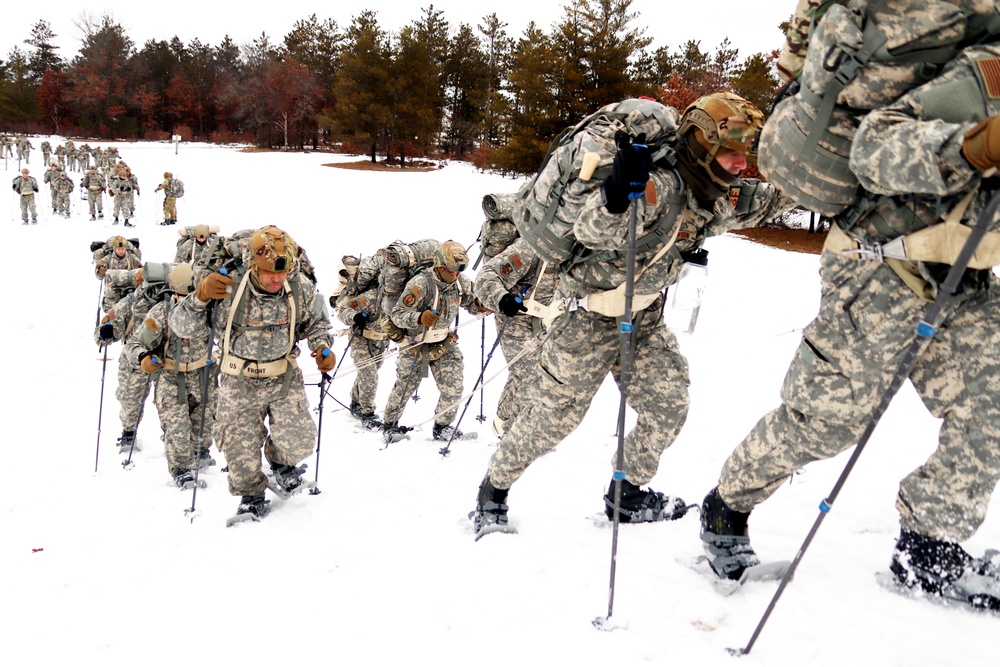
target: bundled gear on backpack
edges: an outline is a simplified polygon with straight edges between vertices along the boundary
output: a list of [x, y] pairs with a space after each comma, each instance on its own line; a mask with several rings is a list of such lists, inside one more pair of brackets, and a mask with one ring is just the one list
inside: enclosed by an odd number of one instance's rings
[[[849, 167], [851, 145], [862, 119], [870, 111], [893, 103], [908, 91], [935, 78], [944, 66], [968, 46], [995, 41], [1000, 31], [1000, 11], [993, 0], [853, 0], [845, 5], [831, 5], [812, 29], [801, 73], [776, 105], [760, 137], [758, 166], [763, 176], [805, 208], [832, 217], [844, 211], [864, 194]], [[951, 102], [957, 106], [963, 102], [956, 98]]]
[[482, 207], [486, 217], [482, 225], [480, 234], [481, 254], [473, 266], [473, 270], [477, 269], [483, 257], [490, 260], [504, 250], [518, 238], [518, 231], [514, 222], [518, 193], [504, 193], [502, 194], [488, 194], [483, 197]]
[[389, 316], [396, 304], [406, 284], [420, 269], [433, 266], [435, 254], [442, 245], [439, 241], [432, 239], [425, 239], [410, 243], [396, 241], [377, 252], [382, 262], [377, 278], [379, 286], [381, 315], [378, 326], [393, 340], [399, 342], [406, 336], [406, 330], [398, 327], [393, 323]]

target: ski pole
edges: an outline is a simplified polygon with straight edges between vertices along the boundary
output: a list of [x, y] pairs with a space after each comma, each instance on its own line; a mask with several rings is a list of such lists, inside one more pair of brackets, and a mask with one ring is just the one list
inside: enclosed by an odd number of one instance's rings
[[[141, 421], [144, 411], [145, 402], [149, 392], [153, 374], [147, 374], [143, 392], [143, 397], [140, 402], [139, 411], [133, 430], [133, 436], [129, 451], [129, 454], [126, 460], [122, 462], [122, 466], [126, 471], [131, 469], [135, 466], [131, 461], [135, 447], [135, 443], [138, 437], [138, 427]], [[157, 363], [155, 356], [154, 363]]]
[[[201, 388], [200, 424], [197, 439], [197, 447], [199, 451], [203, 449], [204, 433], [207, 411], [210, 369], [213, 363], [212, 354], [215, 335], [215, 327], [214, 316], [216, 300], [212, 300], [206, 311], [207, 322], [210, 330], [207, 344], [206, 365], [203, 370]], [[200, 470], [200, 466], [196, 461], [195, 470], [195, 480], [192, 492], [192, 502], [191, 507], [184, 510], [185, 516], [190, 518], [192, 524], [197, 515], [196, 500]], [[218, 272], [224, 275], [228, 275], [228, 269], [220, 268]]]
[[[819, 505], [819, 514], [778, 587], [746, 646], [740, 649], [726, 649], [732, 655], [740, 656], [749, 654], [784, 590], [793, 576], [806, 551], [836, 499], [891, 400], [909, 375], [926, 345], [936, 333], [939, 319], [948, 299], [954, 294], [962, 275], [1000, 207], [1000, 194], [995, 194], [983, 210], [950, 270], [934, 301], [926, 309], [916, 328], [914, 338], [905, 352], [897, 370], [869, 421], [845, 467], [829, 495]], [[992, 175], [996, 170], [992, 169], [984, 174], [984, 178]]]
[[[321, 443], [323, 419], [323, 406], [326, 393], [324, 383], [328, 385], [332, 378], [330, 375], [324, 372], [319, 383], [320, 389], [319, 412], [317, 434], [316, 456], [314, 476], [314, 485], [309, 491], [309, 495], [317, 495], [321, 492], [317, 485], [320, 460]], [[328, 356], [329, 352], [328, 347], [324, 351], [324, 356]]]
[[512, 318], [508, 317], [501, 325], [498, 330], [497, 337], [488, 355], [486, 355], [482, 368], [471, 393], [452, 431], [446, 446], [438, 451], [443, 457], [447, 457], [450, 453], [450, 446], [454, 438], [458, 428], [475, 394], [476, 389], [480, 388], [480, 384], [485, 374], [486, 369], [493, 356], [493, 354], [500, 342], [505, 329]]
[[99, 292], [97, 306], [97, 310], [95, 322], [95, 328], [100, 325], [101, 312], [102, 308], [102, 302], [105, 280], [102, 275], [99, 286]]
[[95, 475], [98, 469], [99, 453], [99, 448], [101, 432], [104, 390], [105, 384], [106, 370], [108, 358], [107, 354], [108, 342], [105, 342], [102, 347], [103, 355], [100, 398], [99, 405], [99, 412], [97, 434], [97, 443], [95, 455]]
[[[485, 318], [481, 322], [481, 367], [485, 373], [485, 366], [487, 362], [485, 355], [485, 333], [486, 327]], [[482, 424], [486, 419], [484, 412], [484, 391], [485, 385], [480, 385], [480, 410], [479, 415], [475, 418]], [[498, 333], [497, 340], [499, 343], [501, 330], [506, 326], [507, 321], [505, 321]], [[491, 355], [496, 346], [496, 342], [491, 350]]]

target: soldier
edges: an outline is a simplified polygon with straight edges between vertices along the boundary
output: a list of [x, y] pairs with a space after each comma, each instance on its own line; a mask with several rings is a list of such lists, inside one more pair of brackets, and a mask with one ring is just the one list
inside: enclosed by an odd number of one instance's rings
[[118, 301], [135, 289], [134, 274], [123, 277], [120, 272], [133, 272], [141, 267], [141, 254], [138, 248], [130, 241], [121, 236], [112, 236], [104, 244], [93, 253], [95, 265], [95, 274], [98, 279], [105, 281], [105, 289], [102, 303], [103, 311], [107, 311]]
[[131, 214], [129, 209], [126, 189], [131, 190], [131, 184], [126, 180], [124, 170], [114, 170], [108, 184], [108, 189], [110, 193], [114, 198], [114, 219], [112, 224], [118, 224], [120, 216], [124, 217], [124, 225], [128, 227], [134, 226], [129, 220]]
[[50, 159], [52, 150], [51, 144], [47, 139], [41, 143], [40, 148], [43, 154], [43, 162], [45, 165], [49, 165], [51, 161]]
[[183, 196], [184, 192], [183, 183], [178, 179], [174, 178], [172, 172], [164, 172], [164, 182], [157, 186], [154, 192], [164, 191], [164, 199], [163, 206], [164, 220], [159, 224], [164, 225], [176, 224], [177, 220], [176, 205], [176, 199]]
[[[763, 115], [748, 101], [729, 93], [717, 93], [696, 100], [679, 120], [676, 110], [652, 101], [636, 100], [606, 107], [608, 113], [621, 108], [622, 120], [576, 133], [570, 143], [559, 148], [536, 178], [527, 202], [548, 202], [566, 151], [582, 160], [585, 153], [610, 154], [612, 132], [617, 149], [609, 176], [594, 183], [580, 178], [568, 180], [560, 198], [559, 216], [570, 227], [576, 243], [570, 270], [561, 273], [553, 303], [564, 303], [567, 311], [554, 322], [541, 346], [539, 367], [531, 385], [531, 400], [507, 429], [489, 463], [472, 517], [478, 535], [508, 526], [506, 498], [510, 488], [534, 460], [551, 450], [577, 427], [609, 371], [620, 382], [621, 321], [625, 311], [626, 247], [630, 202], [636, 207], [638, 243], [636, 253], [628, 403], [640, 414], [636, 426], [624, 439], [624, 460], [614, 462], [624, 474], [619, 511], [623, 523], [679, 519], [688, 510], [683, 500], [643, 488], [658, 471], [661, 453], [672, 443], [685, 420], [688, 406], [688, 368], [674, 335], [665, 328], [660, 314], [665, 300], [661, 291], [677, 279], [685, 253], [699, 249], [707, 236], [758, 224], [790, 208], [791, 202], [769, 186], [739, 179]], [[615, 482], [613, 478], [604, 502], [609, 519], [614, 513]], [[642, 200], [643, 191], [656, 192]]]
[[474, 296], [471, 281], [460, 273], [468, 266], [468, 258], [462, 245], [454, 241], [445, 241], [434, 254], [433, 267], [420, 270], [407, 282], [397, 303], [389, 315], [394, 326], [409, 330], [408, 345], [400, 349], [396, 372], [396, 379], [384, 411], [384, 438], [387, 443], [403, 439], [405, 431], [397, 425], [410, 395], [417, 387], [429, 368], [440, 392], [433, 429], [433, 439], [446, 441], [461, 437], [462, 433], [450, 425], [456, 416], [463, 389], [463, 356], [457, 345], [458, 335], [451, 329], [460, 306], [473, 314], [489, 312]]
[[350, 412], [366, 429], [377, 429], [382, 427], [382, 422], [375, 413], [375, 400], [379, 371], [389, 344], [389, 337], [378, 324], [381, 311], [377, 278], [383, 262], [377, 253], [360, 260], [353, 256], [343, 256], [338, 274], [340, 287], [330, 299], [340, 321], [351, 327], [349, 331], [350, 339], [348, 346], [356, 371], [356, 377], [351, 390]]
[[89, 144], [85, 143], [78, 149], [78, 165], [80, 169], [85, 172], [88, 170], [90, 165], [91, 151]]
[[50, 200], [53, 214], [57, 213], [56, 204], [56, 186], [60, 170], [56, 162], [52, 162], [49, 168], [45, 173], [43, 177], [43, 182], [48, 184], [50, 188]]
[[176, 262], [190, 262], [196, 267], [208, 266], [211, 254], [217, 243], [218, 237], [218, 227], [201, 224], [179, 229], [180, 240], [178, 241], [174, 260]]
[[71, 206], [70, 196], [73, 191], [75, 186], [72, 180], [68, 178], [67, 174], [63, 170], [55, 181], [54, 189], [56, 197], [55, 200], [55, 207], [58, 213], [67, 218], [70, 218], [70, 204]]
[[67, 149], [64, 144], [60, 144], [56, 149], [55, 153], [58, 163], [58, 167], [60, 171], [65, 170], [66, 166], [66, 159]]
[[106, 183], [103, 175], [97, 173], [97, 166], [90, 166], [85, 175], [81, 178], [80, 188], [87, 192], [91, 221], [104, 218], [103, 211], [103, 194], [106, 189]]
[[[183, 263], [172, 266], [166, 278], [173, 295], [152, 307], [136, 334], [128, 339], [126, 353], [130, 364], [155, 377], [155, 402], [161, 425], [169, 473], [178, 487], [187, 488], [194, 483], [194, 468], [215, 465], [210, 453], [212, 427], [201, 422], [203, 414], [208, 422], [213, 414], [218, 372], [217, 365], [207, 362], [208, 338], [181, 338], [171, 332], [168, 323], [170, 312], [177, 302], [194, 289], [191, 263]], [[205, 446], [198, 447], [199, 433]]]
[[[818, 316], [806, 329], [781, 391], [783, 405], [764, 416], [724, 464], [718, 486], [704, 499], [702, 537], [716, 573], [732, 578], [759, 561], [749, 543], [747, 524], [752, 509], [772, 495], [795, 470], [812, 461], [829, 458], [857, 443], [896, 370], [930, 299], [934, 298], [964, 242], [947, 236], [961, 224], [941, 221], [950, 211], [972, 223], [996, 191], [985, 178], [1000, 164], [1000, 105], [991, 91], [991, 70], [1000, 58], [998, 45], [966, 49], [939, 77], [864, 118], [853, 146], [850, 168], [870, 194], [834, 221], [821, 259], [822, 299]], [[971, 537], [982, 523], [1000, 474], [1000, 416], [995, 389], [1000, 381], [1000, 282], [990, 268], [1000, 263], [1000, 228], [995, 218], [954, 295], [949, 296], [936, 332], [915, 362], [909, 378], [929, 411], [941, 420], [939, 446], [926, 462], [901, 481], [896, 500], [901, 529], [890, 567], [900, 585], [980, 607], [1000, 609], [1000, 564], [971, 556], [958, 544]], [[892, 251], [893, 246], [905, 247], [905, 254]]]
[[126, 166], [124, 175], [126, 200], [128, 208], [128, 215], [125, 220], [126, 226], [131, 226], [128, 222], [129, 218], [134, 217], [135, 203], [135, 197], [140, 194], [137, 178], [133, 175], [130, 168]]
[[26, 164], [30, 163], [30, 151], [34, 148], [30, 141], [26, 136], [20, 136], [17, 141], [17, 155], [19, 161], [23, 159]]
[[13, 158], [13, 151], [14, 139], [8, 135], [2, 135], [2, 145], [0, 145], [0, 151], [5, 151], [6, 157]]
[[[210, 273], [199, 281], [197, 290], [174, 307], [168, 319], [171, 330], [183, 339], [206, 339], [210, 334], [221, 337], [221, 371], [217, 402], [215, 439], [229, 466], [229, 493], [242, 498], [236, 513], [258, 516], [265, 512], [264, 492], [268, 482], [261, 465], [261, 445], [281, 492], [291, 493], [303, 485], [301, 461], [311, 455], [318, 431], [309, 413], [296, 341], [306, 339], [321, 373], [332, 371], [335, 361], [325, 300], [311, 281], [296, 270], [297, 246], [288, 234], [271, 225], [253, 233], [235, 279], [220, 273]], [[205, 312], [212, 301], [214, 325], [210, 326]], [[270, 432], [264, 420], [269, 417]]]
[[[526, 405], [528, 391], [538, 367], [540, 346], [545, 330], [544, 318], [555, 289], [555, 269], [547, 266], [523, 239], [518, 239], [485, 263], [476, 278], [475, 293], [481, 302], [497, 313], [496, 323], [504, 358], [508, 360], [507, 379], [501, 392], [493, 427], [494, 435], [502, 437], [506, 424], [510, 423]], [[530, 312], [526, 303], [532, 306]]]
[[29, 170], [26, 168], [22, 168], [20, 176], [14, 178], [12, 184], [12, 188], [14, 192], [20, 195], [20, 207], [22, 218], [22, 224], [28, 224], [28, 215], [30, 210], [32, 224], [37, 224], [37, 212], [35, 202], [35, 194], [39, 191], [37, 180], [29, 175]]
[[[130, 363], [127, 353], [127, 346], [123, 345], [118, 362], [118, 385], [116, 389], [116, 398], [120, 404], [119, 416], [122, 426], [122, 434], [117, 443], [120, 453], [128, 451], [134, 446], [137, 450], [141, 449], [136, 438], [136, 431], [143, 414], [143, 407], [148, 396], [151, 382], [147, 375], [138, 364]], [[100, 346], [107, 346], [117, 341], [127, 341], [142, 323], [147, 312], [168, 294], [169, 290], [145, 286], [140, 286], [115, 303], [103, 318], [95, 331], [95, 342]], [[121, 271], [114, 271], [110, 273], [130, 273]]]

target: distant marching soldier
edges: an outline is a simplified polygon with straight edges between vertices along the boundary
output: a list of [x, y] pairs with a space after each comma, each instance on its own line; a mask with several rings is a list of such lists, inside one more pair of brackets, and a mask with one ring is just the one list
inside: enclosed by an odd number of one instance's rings
[[21, 175], [13, 179], [12, 188], [14, 192], [20, 194], [20, 207], [23, 224], [28, 224], [28, 214], [30, 210], [32, 224], [37, 224], [37, 214], [35, 202], [35, 193], [39, 191], [37, 180], [29, 175], [29, 171], [26, 167], [21, 170]]
[[46, 166], [50, 164], [50, 159], [52, 150], [50, 142], [47, 140], [42, 142], [40, 148], [43, 154], [43, 162]]
[[104, 219], [103, 210], [103, 194], [106, 189], [106, 183], [103, 175], [97, 173], [97, 167], [92, 165], [88, 168], [87, 172], [81, 179], [80, 187], [87, 192], [89, 208], [92, 222], [98, 218]]

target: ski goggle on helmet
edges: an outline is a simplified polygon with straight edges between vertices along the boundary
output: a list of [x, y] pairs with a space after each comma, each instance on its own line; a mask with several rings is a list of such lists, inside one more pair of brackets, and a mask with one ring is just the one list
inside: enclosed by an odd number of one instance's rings
[[251, 257], [250, 264], [252, 269], [273, 272], [283, 272], [291, 270], [295, 264], [297, 253], [297, 246], [292, 238], [285, 232], [274, 226], [267, 226], [254, 233], [250, 240]]
[[463, 246], [457, 242], [449, 240], [441, 244], [440, 248], [434, 254], [433, 262], [435, 267], [443, 267], [453, 272], [458, 273], [463, 272], [468, 264], [468, 256]]

